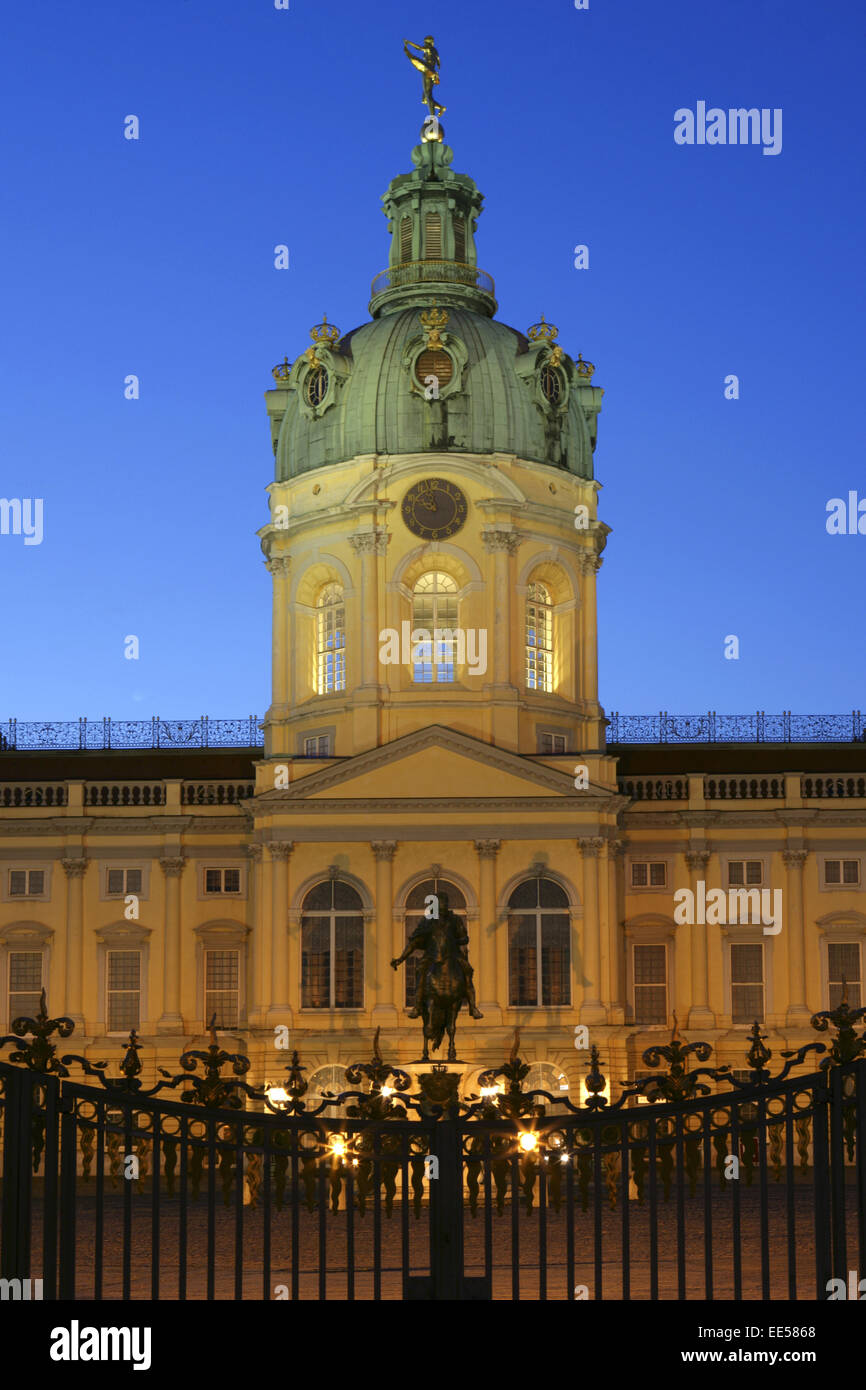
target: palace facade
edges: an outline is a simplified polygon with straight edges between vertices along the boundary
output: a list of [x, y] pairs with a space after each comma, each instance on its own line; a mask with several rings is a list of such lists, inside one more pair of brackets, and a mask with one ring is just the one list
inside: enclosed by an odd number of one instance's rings
[[[643, 1050], [668, 1038], [674, 1012], [684, 1035], [713, 1042], [717, 1060], [744, 1069], [748, 1030], [758, 1018], [774, 1052], [809, 1040], [811, 1013], [860, 995], [866, 927], [866, 754], [859, 717], [800, 743], [790, 717], [739, 742], [705, 722], [664, 743], [664, 720], [639, 743], [608, 723], [598, 699], [596, 586], [608, 529], [600, 518], [594, 460], [601, 399], [592, 364], [564, 351], [550, 322], [519, 331], [498, 321], [493, 279], [477, 265], [475, 236], [482, 198], [471, 177], [451, 171], [452, 150], [434, 135], [412, 150], [413, 171], [395, 177], [383, 198], [390, 236], [389, 267], [373, 280], [369, 321], [345, 334], [324, 319], [295, 359], [276, 368], [266, 397], [274, 457], [269, 520], [259, 534], [273, 586], [272, 690], [260, 744], [254, 727], [244, 747], [223, 747], [219, 728], [189, 732], [160, 723], [155, 748], [92, 748], [92, 731], [74, 735], [13, 727], [0, 754], [0, 1030], [35, 1010], [45, 987], [50, 1013], [74, 1018], [76, 1051], [116, 1062], [134, 1026], [149, 1076], [200, 1040], [213, 1014], [226, 1050], [249, 1053], [255, 1081], [279, 1082], [289, 1058], [274, 1044], [288, 1032], [316, 1092], [339, 1087], [346, 1064], [369, 1056], [376, 1027], [386, 1060], [405, 1065], [421, 1055], [412, 967], [391, 970], [430, 894], [444, 890], [467, 923], [481, 1021], [461, 1011], [456, 1038], [469, 1092], [480, 1070], [502, 1061], [519, 1026], [522, 1055], [534, 1065], [526, 1084], [579, 1096], [588, 1061], [583, 1024], [614, 1087], [641, 1070]], [[678, 922], [674, 895], [685, 888], [701, 899], [720, 888], [739, 916]], [[780, 930], [760, 918], [760, 890], [783, 891]]]

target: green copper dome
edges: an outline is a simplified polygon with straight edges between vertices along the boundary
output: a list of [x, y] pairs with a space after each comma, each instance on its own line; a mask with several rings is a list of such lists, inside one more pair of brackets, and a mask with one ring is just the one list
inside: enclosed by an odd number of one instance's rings
[[590, 478], [602, 391], [590, 384], [591, 366], [568, 356], [555, 342], [556, 329], [542, 321], [527, 336], [493, 319], [496, 307], [492, 278], [476, 266], [474, 234], [482, 198], [471, 178], [450, 172], [452, 151], [442, 143], [428, 142], [413, 149], [414, 172], [394, 178], [382, 200], [391, 235], [390, 267], [374, 279], [370, 309], [373, 319], [341, 337], [327, 322], [312, 330], [313, 344], [293, 364], [275, 369], [275, 388], [266, 395], [271, 418], [277, 482], [364, 454], [389, 455], [441, 451], [478, 454], [509, 453]]

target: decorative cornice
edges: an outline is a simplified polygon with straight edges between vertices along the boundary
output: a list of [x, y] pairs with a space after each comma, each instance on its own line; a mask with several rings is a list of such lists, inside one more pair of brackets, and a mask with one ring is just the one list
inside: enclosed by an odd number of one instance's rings
[[495, 859], [501, 848], [502, 843], [501, 839], [477, 839], [473, 841], [475, 848], [481, 859]]
[[398, 845], [398, 841], [388, 840], [370, 842], [372, 850], [377, 861], [390, 861], [394, 858]]
[[159, 858], [159, 864], [166, 878], [173, 878], [181, 876], [187, 861], [185, 857], [181, 856], [167, 856]]
[[383, 529], [378, 527], [371, 530], [354, 533], [348, 537], [349, 543], [358, 555], [370, 554], [385, 555], [389, 541], [389, 533]]
[[68, 879], [77, 878], [84, 876], [90, 861], [86, 858], [82, 857], [74, 858], [62, 858], [61, 863]]

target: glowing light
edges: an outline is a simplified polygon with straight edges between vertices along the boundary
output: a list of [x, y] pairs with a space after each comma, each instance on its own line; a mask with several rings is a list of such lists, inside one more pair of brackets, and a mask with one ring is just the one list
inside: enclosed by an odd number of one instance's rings
[[269, 1101], [272, 1105], [281, 1105], [287, 1103], [290, 1098], [289, 1093], [281, 1086], [272, 1086], [266, 1088], [266, 1094]]
[[333, 1136], [331, 1143], [331, 1151], [334, 1156], [338, 1158], [343, 1158], [346, 1154], [347, 1148], [345, 1136], [338, 1134]]
[[382, 1085], [380, 1095], [386, 1098], [394, 1093], [394, 1088], [386, 1085]]
[[538, 1145], [538, 1141], [536, 1136], [529, 1132], [525, 1132], [520, 1136], [519, 1143], [520, 1148], [526, 1153], [530, 1153], [537, 1149]]

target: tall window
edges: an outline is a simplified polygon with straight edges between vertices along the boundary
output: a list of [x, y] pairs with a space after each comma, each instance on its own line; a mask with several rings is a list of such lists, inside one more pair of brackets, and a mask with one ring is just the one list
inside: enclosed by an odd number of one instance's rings
[[411, 217], [405, 217], [401, 220], [400, 237], [400, 256], [402, 262], [409, 262], [412, 258], [412, 221]]
[[205, 955], [205, 1024], [216, 1014], [216, 1028], [237, 1028], [239, 1024], [239, 1005], [240, 959], [238, 950], [206, 950]]
[[848, 1004], [855, 1010], [861, 1006], [861, 979], [860, 946], [858, 942], [830, 942], [828, 946], [829, 1008], [836, 1009], [842, 1001], [843, 981], [847, 987]]
[[362, 902], [359, 894], [352, 886], [337, 879], [330, 879], [317, 885], [308, 892], [303, 903], [301, 926], [302, 952], [302, 1008], [339, 1008], [354, 1009], [363, 1007], [363, 972], [364, 926]]
[[662, 944], [635, 944], [633, 950], [634, 1008], [635, 1023], [647, 1025], [665, 1024], [668, 1019], [666, 946]]
[[108, 950], [107, 955], [107, 1030], [111, 1033], [127, 1033], [132, 1029], [138, 1029], [140, 1022], [140, 969], [141, 953], [136, 950]]
[[564, 890], [554, 881], [539, 876], [525, 881], [516, 887], [509, 900], [508, 932], [509, 936], [509, 989], [511, 1006], [560, 1007], [570, 1004], [570, 958], [568, 901]]
[[751, 1023], [755, 1020], [764, 1021], [764, 993], [763, 948], [761, 944], [731, 945], [731, 969], [732, 1019], [734, 1023]]
[[[430, 638], [413, 643], [413, 680], [420, 683], [453, 682], [455, 678], [458, 610], [457, 583], [451, 576], [442, 572], [430, 572], [418, 578], [413, 595], [413, 630], [424, 629]], [[437, 628], [441, 635], [436, 637]]]
[[38, 1013], [43, 982], [43, 953], [39, 951], [10, 951], [9, 958], [8, 1022], [10, 1026], [17, 1017], [33, 1017]]
[[550, 693], [553, 689], [553, 641], [552, 606], [550, 593], [543, 584], [535, 583], [528, 586], [526, 605], [526, 656], [527, 688]]
[[317, 602], [317, 694], [330, 694], [345, 690], [345, 612], [342, 586], [331, 582], [322, 589]]
[[[464, 915], [466, 911], [465, 897], [459, 888], [449, 881], [435, 877], [424, 881], [413, 888], [407, 898], [406, 905], [405, 934], [407, 941], [423, 919], [425, 914], [425, 901], [427, 897], [442, 892], [448, 896], [450, 910], [460, 915]], [[417, 985], [417, 968], [420, 958], [415, 954], [406, 959], [405, 966], [405, 1007], [410, 1010], [415, 1005]]]

